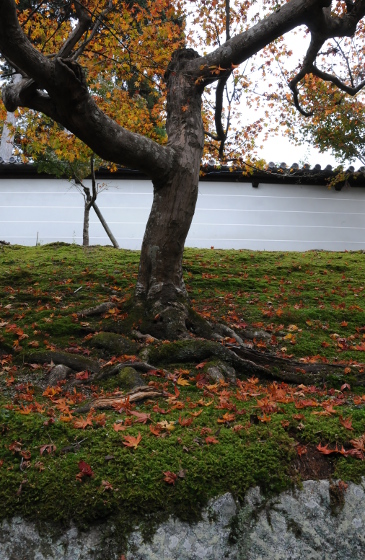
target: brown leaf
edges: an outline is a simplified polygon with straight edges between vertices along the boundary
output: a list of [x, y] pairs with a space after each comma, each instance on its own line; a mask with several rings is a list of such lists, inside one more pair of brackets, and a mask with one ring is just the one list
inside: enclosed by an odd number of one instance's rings
[[43, 455], [45, 452], [49, 454], [53, 453], [56, 449], [56, 445], [52, 444], [45, 444], [40, 447], [40, 455]]
[[174, 486], [177, 478], [177, 476], [174, 472], [168, 471], [164, 472], [163, 471], [164, 477], [164, 479], [163, 479], [166, 483]]

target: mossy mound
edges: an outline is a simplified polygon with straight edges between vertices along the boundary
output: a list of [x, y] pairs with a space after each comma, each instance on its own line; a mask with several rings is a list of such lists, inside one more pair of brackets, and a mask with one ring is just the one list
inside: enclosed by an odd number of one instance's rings
[[128, 366], [122, 368], [118, 373], [107, 379], [102, 381], [99, 381], [99, 385], [105, 389], [112, 390], [119, 388], [119, 389], [127, 392], [137, 387], [145, 385], [145, 382], [142, 377], [133, 367]]
[[100, 332], [93, 337], [90, 341], [90, 345], [97, 348], [101, 349], [107, 352], [108, 355], [133, 355], [138, 353], [139, 349], [139, 344], [125, 337], [115, 333], [111, 332]]

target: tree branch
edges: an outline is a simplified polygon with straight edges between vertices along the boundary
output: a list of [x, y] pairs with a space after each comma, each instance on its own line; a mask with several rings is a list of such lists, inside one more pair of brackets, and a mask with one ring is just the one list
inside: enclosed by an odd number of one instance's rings
[[272, 13], [248, 30], [226, 41], [223, 45], [207, 55], [199, 58], [190, 62], [187, 68], [196, 78], [203, 77], [203, 86], [220, 79], [220, 75], [211, 71], [217, 68], [222, 68], [223, 73], [235, 66], [240, 64], [255, 54], [267, 45], [282, 35], [298, 26], [306, 23], [314, 9], [322, 7], [330, 4], [330, 0], [291, 0], [276, 11]]
[[[77, 59], [84, 51], [86, 47], [92, 40], [103, 22], [103, 19], [110, 13], [113, 8], [113, 4], [110, 0], [108, 6], [103, 10], [99, 16], [97, 16], [96, 20], [92, 28], [89, 36], [77, 50], [73, 56], [73, 60], [77, 60]], [[74, 3], [84, 9], [76, 0]]]
[[305, 76], [307, 74], [311, 72], [313, 68], [313, 65], [318, 53], [324, 42], [323, 38], [317, 34], [313, 33], [311, 37], [311, 41], [304, 59], [302, 67], [300, 71], [288, 84], [293, 94], [293, 98], [294, 104], [298, 111], [304, 116], [309, 117], [313, 115], [313, 111], [306, 111], [300, 107], [299, 98], [298, 84]]
[[19, 106], [26, 107], [42, 112], [58, 122], [88, 145], [97, 154], [103, 159], [144, 171], [152, 179], [160, 179], [169, 173], [176, 155], [172, 147], [162, 146], [150, 139], [124, 129], [100, 110], [89, 93], [81, 67], [71, 60], [57, 57], [53, 60], [48, 59], [35, 49], [23, 32], [18, 22], [14, 0], [0, 0], [0, 51], [10, 62], [29, 76], [29, 80], [24, 80], [19, 84], [6, 86], [3, 97], [7, 109], [12, 112]]
[[75, 11], [77, 15], [78, 19], [78, 24], [74, 30], [65, 42], [59, 52], [57, 56], [61, 57], [66, 58], [70, 56], [72, 51], [84, 34], [90, 27], [92, 19], [88, 11], [79, 3], [75, 1]]
[[365, 85], [365, 79], [361, 82], [355, 87], [348, 86], [337, 77], [330, 74], [326, 72], [322, 71], [315, 66], [313, 66], [311, 71], [313, 75], [315, 75], [323, 80], [328, 81], [336, 85], [339, 89], [352, 96], [356, 95]]

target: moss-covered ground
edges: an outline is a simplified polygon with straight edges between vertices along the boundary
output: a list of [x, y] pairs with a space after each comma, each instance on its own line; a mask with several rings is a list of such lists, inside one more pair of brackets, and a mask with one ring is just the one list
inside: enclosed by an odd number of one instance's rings
[[[272, 338], [249, 340], [256, 349], [275, 351], [279, 356], [294, 356], [305, 363], [316, 360], [340, 363], [344, 373], [349, 372], [349, 381], [338, 388], [329, 382], [320, 387], [299, 387], [244, 378], [235, 385], [212, 383], [206, 378], [204, 364], [163, 364], [169, 375], [157, 368], [142, 375], [146, 384], [165, 392], [163, 397], [105, 411], [95, 410], [80, 415], [74, 411], [87, 398], [114, 394], [115, 382], [109, 379], [94, 385], [71, 387], [63, 382], [52, 388], [46, 388], [50, 364], [31, 363], [30, 351], [58, 349], [98, 359], [102, 368], [109, 361], [131, 360], [131, 356], [106, 356], [93, 347], [89, 330], [102, 330], [105, 323], [114, 324], [125, 314], [123, 303], [132, 294], [138, 267], [139, 253], [103, 247], [82, 248], [74, 245], [56, 244], [33, 248], [13, 246], [0, 248], [0, 486], [1, 518], [17, 515], [67, 524], [71, 519], [82, 527], [109, 517], [118, 518], [127, 531], [137, 520], [145, 519], [146, 527], [172, 513], [183, 519], [196, 519], [209, 498], [230, 491], [240, 500], [250, 486], [259, 485], [269, 494], [299, 483], [303, 477], [329, 476], [357, 482], [365, 473], [364, 449], [365, 439], [365, 388], [351, 386], [351, 367], [361, 371], [365, 348], [364, 253], [276, 253], [241, 251], [185, 250], [184, 267], [186, 282], [194, 308], [207, 318], [223, 321], [244, 335], [247, 324], [270, 333]], [[77, 318], [78, 311], [111, 300], [118, 304], [102, 318]]]

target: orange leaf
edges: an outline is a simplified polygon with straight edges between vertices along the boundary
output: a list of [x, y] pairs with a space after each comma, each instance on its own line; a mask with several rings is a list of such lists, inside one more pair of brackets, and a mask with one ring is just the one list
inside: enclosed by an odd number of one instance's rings
[[343, 418], [340, 414], [339, 419], [339, 420], [342, 426], [349, 430], [353, 430], [352, 423], [352, 419], [351, 417]]
[[179, 424], [184, 427], [189, 426], [192, 424], [193, 420], [193, 418], [181, 418], [179, 415]]
[[92, 426], [92, 420], [90, 416], [88, 416], [85, 420], [82, 416], [80, 419], [76, 419], [73, 424], [73, 427], [76, 429], [84, 429], [88, 426]]
[[123, 445], [127, 446], [125, 447], [130, 447], [136, 449], [138, 446], [142, 438], [141, 434], [139, 433], [138, 433], [137, 437], [131, 436], [124, 436], [124, 440]]
[[271, 421], [271, 416], [268, 416], [265, 414], [264, 413], [262, 417], [257, 416], [258, 420], [259, 420], [264, 423], [267, 423]]
[[181, 386], [187, 386], [191, 384], [188, 381], [181, 377], [179, 377], [177, 381], [177, 384]]
[[155, 426], [150, 425], [150, 432], [157, 437], [160, 437], [161, 435], [161, 427], [157, 425]]
[[114, 423], [113, 428], [116, 432], [123, 431], [125, 431], [126, 430], [126, 426], [125, 426], [121, 423]]
[[316, 447], [318, 451], [326, 455], [334, 453], [336, 453], [336, 450], [334, 450], [328, 449], [328, 444], [327, 444], [324, 446], [323, 446], [320, 444]]
[[299, 445], [296, 447], [297, 453], [299, 456], [300, 457], [305, 454], [307, 453], [307, 447], [304, 445]]
[[225, 413], [222, 417], [217, 419], [217, 422], [220, 423], [230, 422], [235, 420], [235, 414]]
[[138, 423], [147, 424], [145, 423], [149, 420], [151, 420], [150, 415], [151, 414], [144, 413], [140, 413], [136, 411], [130, 411], [130, 414], [134, 416], [135, 418], [135, 422]]
[[209, 436], [205, 438], [205, 442], [209, 445], [210, 444], [218, 444], [219, 442], [216, 438], [212, 436]]

